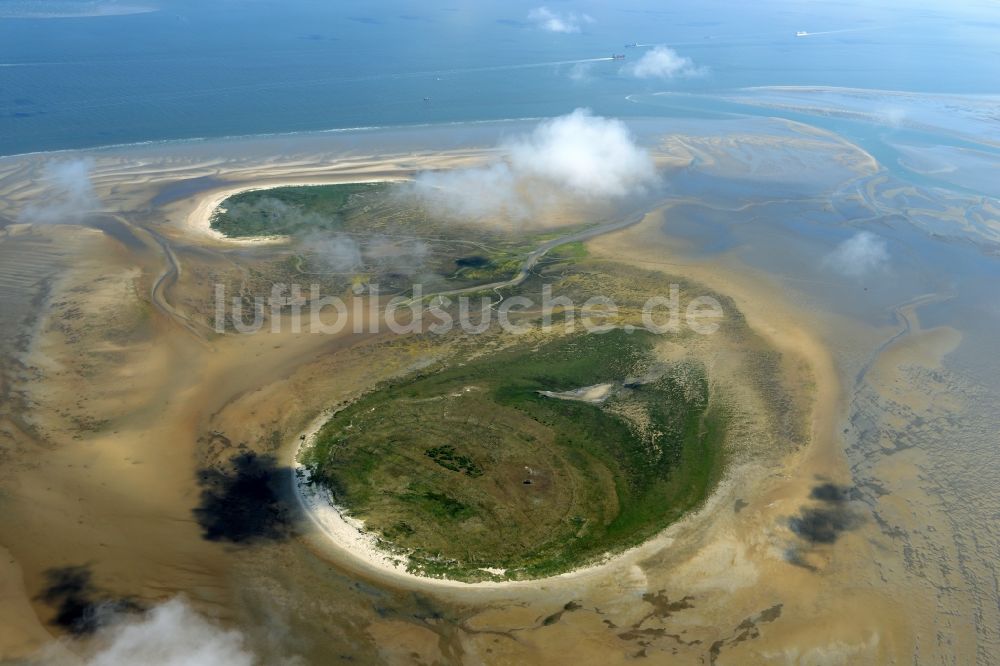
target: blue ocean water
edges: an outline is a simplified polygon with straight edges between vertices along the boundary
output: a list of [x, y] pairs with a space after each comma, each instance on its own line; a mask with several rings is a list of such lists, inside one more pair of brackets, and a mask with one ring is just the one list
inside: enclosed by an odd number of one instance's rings
[[[550, 9], [578, 31], [553, 33], [528, 15], [541, 2], [432, 0], [428, 2], [331, 2], [324, 0], [0, 0], [0, 155], [146, 141], [342, 128], [553, 116], [583, 105], [614, 116], [678, 113], [675, 109], [630, 103], [626, 96], [667, 90], [707, 92], [762, 85], [822, 85], [931, 92], [996, 93], [1000, 74], [1000, 5], [992, 2], [931, 3], [846, 1], [744, 3], [735, 0], [682, 3], [651, 1], [550, 3]], [[700, 70], [699, 76], [641, 80], [627, 74], [627, 66], [649, 48], [624, 46], [666, 44]], [[626, 54], [626, 61], [608, 59], [612, 53]]]

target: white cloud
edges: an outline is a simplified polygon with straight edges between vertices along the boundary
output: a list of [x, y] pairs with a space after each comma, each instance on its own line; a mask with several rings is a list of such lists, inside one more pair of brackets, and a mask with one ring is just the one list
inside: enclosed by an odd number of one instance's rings
[[417, 239], [399, 239], [378, 235], [371, 237], [363, 244], [358, 242], [354, 237], [344, 234], [334, 234], [330, 235], [318, 232], [304, 236], [302, 242], [312, 257], [330, 271], [340, 273], [355, 273], [373, 266], [386, 270], [409, 275], [419, 272], [424, 266], [425, 261], [430, 254], [430, 248], [424, 241]]
[[411, 275], [418, 272], [424, 268], [424, 263], [431, 252], [430, 246], [424, 241], [417, 239], [396, 239], [385, 236], [374, 236], [367, 244], [365, 248], [365, 257], [368, 262], [377, 266], [384, 270], [389, 270], [407, 275]]
[[577, 63], [570, 67], [568, 76], [573, 81], [580, 83], [589, 81], [591, 78], [592, 67], [593, 63]]
[[486, 167], [422, 173], [416, 177], [411, 191], [426, 205], [437, 213], [449, 217], [465, 219], [495, 215], [520, 220], [528, 216], [530, 210], [517, 191], [517, 179], [506, 162], [499, 162]]
[[62, 162], [47, 162], [43, 168], [40, 180], [44, 190], [38, 201], [25, 207], [19, 216], [19, 221], [33, 223], [77, 223], [100, 205], [90, 178], [92, 161], [84, 159]]
[[655, 182], [657, 177], [652, 159], [647, 151], [637, 146], [627, 127], [620, 121], [593, 115], [588, 109], [578, 109], [569, 114], [539, 123], [532, 132], [503, 142], [500, 147], [505, 159], [483, 167], [419, 174], [415, 181], [413, 191], [440, 212], [462, 218], [498, 215], [520, 220], [536, 213], [555, 198], [568, 196], [588, 201], [617, 198], [641, 190]]
[[331, 269], [340, 272], [351, 272], [359, 270], [364, 264], [360, 245], [354, 238], [343, 234], [336, 234], [329, 236], [317, 233], [308, 236], [304, 239], [304, 243], [312, 253]]
[[576, 14], [571, 12], [563, 13], [554, 12], [543, 5], [528, 12], [528, 20], [544, 30], [559, 33], [579, 33], [583, 24], [596, 22], [593, 18], [586, 14]]
[[507, 146], [511, 167], [517, 173], [542, 178], [586, 196], [622, 196], [639, 186], [652, 181], [654, 177], [653, 162], [648, 153], [636, 145], [627, 127], [620, 121], [592, 115], [588, 109], [577, 109], [570, 114], [540, 123], [531, 134], [511, 141]]
[[901, 107], [889, 106], [876, 109], [874, 113], [876, 120], [895, 128], [902, 126], [908, 115], [907, 110]]
[[222, 629], [195, 612], [180, 599], [174, 599], [155, 608], [138, 620], [117, 625], [108, 631], [109, 644], [88, 660], [88, 666], [131, 666], [137, 664], [155, 664], [159, 666], [252, 666], [256, 661], [252, 653], [244, 647], [245, 639], [241, 632]]
[[862, 231], [841, 243], [823, 259], [823, 265], [828, 268], [848, 277], [860, 277], [871, 273], [883, 271], [887, 266], [889, 259], [889, 255], [885, 241], [871, 232]]
[[657, 46], [645, 52], [637, 61], [627, 65], [623, 70], [632, 77], [648, 79], [653, 78], [667, 79], [698, 76], [705, 74], [705, 68], [697, 67], [690, 58], [681, 56], [675, 51], [665, 46]]
[[[255, 666], [262, 662], [248, 649], [246, 637], [242, 632], [223, 628], [196, 612], [182, 598], [174, 598], [140, 615], [111, 617], [92, 639], [78, 643], [70, 639], [64, 639], [47, 644], [28, 663], [50, 666], [135, 666], [139, 665], [172, 666]], [[300, 658], [294, 656], [278, 660], [287, 665], [300, 664]]]

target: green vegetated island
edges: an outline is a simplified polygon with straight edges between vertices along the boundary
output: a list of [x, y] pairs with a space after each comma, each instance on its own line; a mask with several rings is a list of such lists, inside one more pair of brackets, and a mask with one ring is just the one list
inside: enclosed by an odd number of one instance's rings
[[385, 547], [405, 554], [410, 569], [429, 575], [479, 580], [487, 570], [508, 578], [534, 578], [562, 572], [598, 556], [645, 540], [703, 500], [720, 472], [725, 421], [723, 410], [713, 408], [704, 366], [694, 361], [660, 365], [651, 352], [652, 334], [617, 330], [602, 334], [570, 335], [538, 346], [504, 350], [463, 365], [442, 367], [376, 390], [341, 410], [324, 426], [303, 459], [314, 481], [328, 487], [337, 503], [382, 537]]
[[440, 219], [400, 193], [403, 185], [390, 183], [359, 183], [338, 185], [290, 186], [241, 192], [226, 199], [211, 216], [211, 228], [233, 238], [286, 236], [293, 252], [274, 265], [265, 277], [274, 280], [330, 278], [332, 288], [360, 282], [378, 282], [385, 293], [399, 293], [415, 278], [428, 287], [454, 288], [506, 279], [515, 275], [525, 254], [553, 235], [549, 233], [513, 233], [476, 224], [462, 225]]
[[[789, 370], [781, 357], [750, 332], [732, 303], [720, 296], [729, 313], [720, 335], [705, 337], [688, 332], [672, 336], [673, 353], [661, 354], [665, 336], [631, 328], [642, 302], [670, 280], [658, 273], [590, 259], [582, 243], [569, 243], [552, 249], [526, 282], [505, 290], [503, 296], [528, 295], [537, 301], [542, 282], [580, 303], [597, 294], [612, 297], [622, 308], [617, 327], [605, 333], [558, 333], [516, 338], [492, 329], [462, 353], [442, 355], [450, 360], [380, 385], [338, 410], [298, 456], [313, 482], [327, 490], [340, 511], [360, 520], [382, 548], [416, 574], [469, 581], [527, 579], [562, 573], [645, 541], [702, 503], [711, 492], [734, 454], [801, 441], [802, 396], [786, 390]], [[402, 203], [385, 185], [284, 187], [244, 193], [228, 199], [212, 221], [214, 227], [235, 235], [339, 233], [417, 235], [441, 240], [427, 261], [448, 274], [444, 289], [515, 275], [525, 256], [553, 233], [528, 237], [439, 223]], [[709, 377], [708, 363], [726, 368]], [[440, 343], [443, 350], [455, 340], [447, 336]], [[728, 363], [714, 363], [721, 350]]]
[[381, 183], [357, 183], [353, 184], [310, 186], [292, 186], [246, 191], [228, 197], [211, 216], [211, 227], [231, 237], [249, 237], [291, 235], [298, 233], [325, 231], [343, 231], [349, 227], [352, 214], [351, 199], [359, 200], [360, 207], [364, 208], [365, 196], [384, 192], [388, 187]]

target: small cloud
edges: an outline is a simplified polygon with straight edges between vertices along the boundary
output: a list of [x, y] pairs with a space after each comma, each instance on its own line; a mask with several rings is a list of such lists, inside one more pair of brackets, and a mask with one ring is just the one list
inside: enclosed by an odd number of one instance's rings
[[[135, 605], [127, 606], [105, 604], [91, 608], [87, 632], [71, 631], [71, 636], [45, 644], [24, 663], [52, 666], [132, 666], [140, 664], [154, 664], [158, 666], [254, 666], [263, 662], [249, 648], [247, 635], [239, 630], [225, 628], [197, 612], [182, 597], [176, 597], [146, 610]], [[74, 594], [88, 594], [95, 591], [87, 573], [70, 592]], [[69, 567], [64, 574], [80, 579], [80, 572], [90, 572], [84, 567]], [[279, 662], [291, 665], [303, 663], [297, 655], [290, 655]], [[281, 626], [264, 626], [265, 631], [284, 632]]]
[[308, 248], [310, 258], [328, 271], [348, 274], [360, 272], [374, 267], [382, 271], [411, 275], [420, 271], [430, 253], [430, 248], [424, 241], [417, 239], [398, 239], [377, 235], [369, 239], [362, 245], [354, 237], [344, 234], [328, 235], [320, 232], [304, 236], [301, 243]]
[[579, 33], [583, 24], [595, 23], [595, 19], [586, 14], [578, 14], [570, 12], [564, 13], [554, 12], [544, 6], [542, 6], [531, 10], [528, 14], [528, 20], [542, 29], [550, 32], [561, 33]]
[[593, 115], [588, 109], [578, 109], [569, 114], [540, 123], [531, 134], [511, 141], [506, 146], [511, 166], [517, 174], [535, 177], [552, 182], [583, 196], [604, 197], [622, 197], [656, 178], [652, 160], [648, 152], [636, 145], [628, 129], [621, 121]]
[[569, 70], [568, 76], [572, 81], [580, 83], [588, 81], [592, 78], [591, 74], [593, 63], [575, 63]]
[[480, 218], [498, 214], [511, 219], [522, 220], [540, 213], [556, 197], [571, 197], [578, 200], [595, 201], [613, 199], [642, 190], [657, 179], [653, 161], [648, 152], [637, 145], [627, 127], [620, 121], [593, 115], [588, 109], [578, 109], [569, 114], [539, 123], [531, 133], [507, 140], [499, 146], [505, 159], [483, 167], [424, 173], [415, 178], [412, 191], [428, 205], [449, 216], [463, 218]]
[[675, 51], [665, 46], [657, 46], [644, 53], [642, 57], [624, 68], [624, 72], [636, 78], [649, 79], [661, 79], [688, 78], [703, 75], [706, 70], [701, 67], [696, 67], [691, 59], [680, 55]]
[[457, 219], [477, 219], [492, 215], [521, 220], [529, 216], [530, 210], [518, 194], [517, 179], [509, 165], [505, 161], [483, 167], [442, 171], [426, 172], [418, 175], [412, 184], [412, 193], [418, 197], [424, 205], [441, 215]]
[[906, 109], [899, 107], [889, 106], [876, 109], [875, 114], [876, 119], [880, 122], [895, 128], [901, 127], [908, 116]]
[[174, 599], [156, 607], [139, 619], [124, 622], [109, 629], [103, 639], [108, 641], [105, 647], [87, 661], [88, 666], [121, 666], [137, 664], [158, 664], [166, 666], [251, 666], [258, 661], [246, 647], [246, 638], [239, 631], [223, 629], [197, 613], [181, 599]]
[[353, 237], [342, 234], [335, 234], [331, 236], [318, 233], [305, 237], [304, 242], [316, 258], [331, 270], [349, 273], [359, 271], [364, 265], [360, 244]]
[[833, 251], [824, 257], [823, 262], [824, 267], [849, 277], [860, 277], [885, 270], [889, 260], [889, 255], [885, 241], [871, 232], [862, 231], [838, 245]]
[[28, 204], [19, 215], [19, 221], [38, 224], [53, 223], [78, 223], [88, 214], [98, 208], [100, 203], [92, 185], [90, 174], [93, 161], [86, 159], [46, 163], [39, 180], [44, 190], [37, 203]]

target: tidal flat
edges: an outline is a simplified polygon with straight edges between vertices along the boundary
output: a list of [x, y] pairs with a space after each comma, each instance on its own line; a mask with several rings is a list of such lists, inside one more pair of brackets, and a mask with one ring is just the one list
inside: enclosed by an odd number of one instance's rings
[[[678, 278], [718, 295], [739, 336], [657, 342], [664, 363], [694, 354], [739, 406], [725, 469], [691, 511], [601, 566], [531, 582], [439, 586], [385, 572], [352, 558], [302, 517], [290, 492], [300, 432], [346, 405], [360, 405], [376, 386], [394, 386], [461, 351], [461, 341], [414, 335], [292, 332], [290, 325], [262, 336], [215, 332], [212, 284], [221, 281], [263, 294], [296, 251], [293, 243], [238, 244], [206, 232], [213, 207], [235, 189], [410, 178], [418, 171], [486, 163], [497, 134], [511, 124], [150, 145], [82, 152], [107, 215], [126, 231], [112, 234], [90, 219], [69, 225], [17, 224], [19, 210], [42, 191], [37, 176], [49, 156], [0, 159], [0, 292], [6, 317], [2, 375], [3, 502], [0, 655], [27, 660], [40, 649], [87, 651], [89, 613], [110, 604], [127, 612], [183, 594], [197, 610], [245, 633], [249, 646], [268, 664], [297, 656], [307, 663], [354, 662], [494, 663], [563, 660], [622, 664], [642, 656], [688, 663], [761, 663], [790, 655], [803, 661], [905, 662], [938, 651], [968, 662], [997, 648], [995, 501], [991, 442], [998, 391], [988, 350], [997, 321], [984, 281], [994, 277], [992, 240], [978, 223], [996, 204], [895, 181], [901, 173], [829, 131], [758, 119], [747, 122], [637, 120], [634, 130], [678, 189], [652, 194], [636, 223], [591, 239], [538, 265], [583, 294], [610, 287], [618, 297]], [[823, 258], [855, 232], [858, 218], [889, 240], [889, 276], [867, 280], [838, 271]], [[443, 440], [420, 451], [421, 466], [463, 475], [485, 464]], [[531, 390], [566, 390], [620, 377], [609, 375], [533, 385]], [[704, 209], [703, 218], [720, 232], [706, 235], [691, 218]], [[782, 235], [766, 231], [765, 221], [785, 226]], [[53, 635], [75, 637], [53, 647]]]

